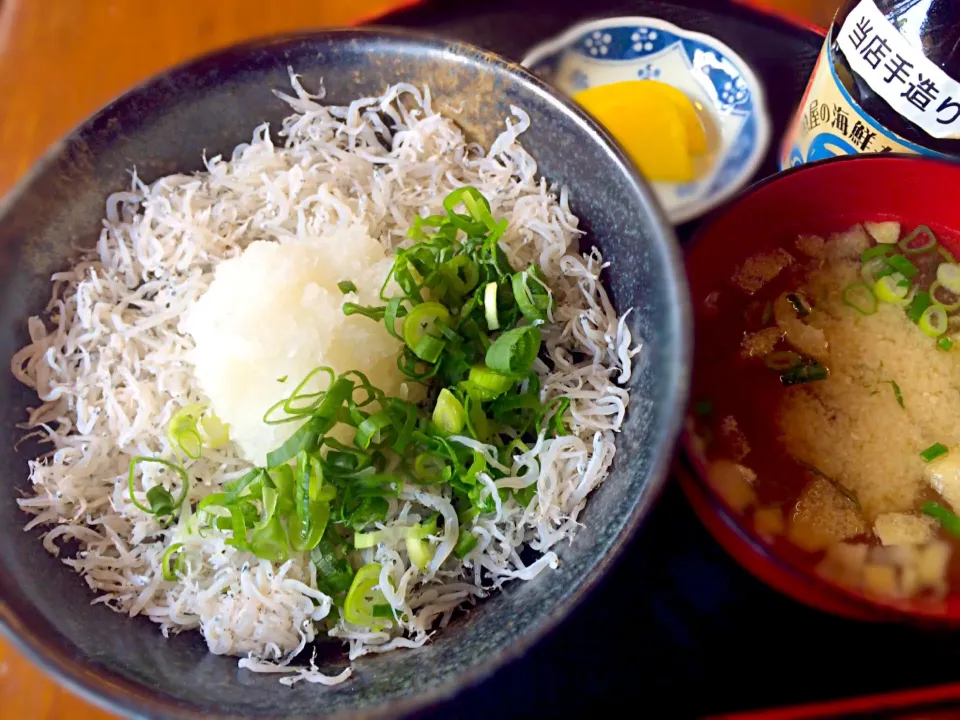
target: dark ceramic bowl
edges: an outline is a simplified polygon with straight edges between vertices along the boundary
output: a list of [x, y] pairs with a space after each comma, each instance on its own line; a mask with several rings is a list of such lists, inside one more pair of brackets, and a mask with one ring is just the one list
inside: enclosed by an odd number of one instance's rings
[[[865, 155], [830, 159], [793, 168], [750, 187], [699, 229], [686, 256], [698, 341], [698, 352], [706, 352], [710, 343], [700, 342], [712, 320], [704, 301], [711, 292], [728, 290], [735, 266], [757, 253], [786, 245], [801, 234], [829, 235], [864, 221], [896, 220], [909, 229], [922, 224], [931, 227], [951, 251], [960, 252], [960, 206], [953, 200], [960, 185], [960, 163], [910, 155]], [[960, 594], [953, 592], [942, 600], [885, 601], [829, 582], [815, 572], [810, 558], [784, 539], [765, 540], [716, 491], [707, 479], [706, 460], [700, 453], [688, 426], [683, 437], [685, 459], [677, 463], [676, 474], [694, 509], [708, 529], [739, 563], [772, 587], [804, 603], [828, 612], [861, 620], [904, 621], [937, 625], [960, 625]]]
[[[556, 623], [599, 581], [649, 510], [666, 476], [687, 395], [690, 343], [688, 298], [676, 240], [646, 185], [599, 126], [522, 69], [473, 47], [393, 31], [351, 30], [276, 39], [230, 49], [180, 67], [141, 85], [100, 112], [52, 149], [0, 207], [0, 367], [8, 367], [12, 353], [26, 341], [26, 317], [42, 309], [48, 297], [50, 273], [70, 265], [73, 245], [92, 245], [99, 230], [106, 195], [129, 185], [128, 168], [134, 166], [147, 182], [173, 171], [201, 171], [201, 155], [227, 154], [264, 120], [277, 125], [288, 111], [270, 92], [288, 86], [287, 65], [303, 75], [306, 87], [316, 87], [323, 77], [327, 102], [340, 104], [382, 92], [386, 85], [402, 81], [429, 84], [437, 109], [457, 109], [456, 119], [471, 138], [489, 145], [514, 104], [528, 111], [533, 124], [522, 140], [546, 177], [571, 189], [571, 207], [611, 265], [604, 279], [619, 310], [631, 308], [630, 329], [645, 340], [641, 366], [629, 385], [635, 399], [618, 441], [618, 454], [608, 481], [592, 497], [581, 519], [585, 526], [571, 546], [560, 549], [561, 567], [528, 583], [514, 583], [441, 632], [426, 647], [358, 660], [352, 680], [333, 689], [303, 684], [292, 690], [265, 676], [237, 669], [236, 659], [211, 655], [196, 632], [165, 640], [147, 618], [132, 619], [89, 604], [93, 597], [80, 578], [43, 550], [36, 534], [21, 531], [26, 519], [15, 499], [28, 488], [26, 458], [13, 449], [31, 395], [11, 378], [0, 384], [0, 467], [0, 619], [13, 640], [27, 654], [74, 689], [116, 712], [151, 717], [376, 717], [401, 715], [450, 695], [516, 657]], [[345, 666], [346, 660], [338, 645], [325, 655], [327, 672]]]

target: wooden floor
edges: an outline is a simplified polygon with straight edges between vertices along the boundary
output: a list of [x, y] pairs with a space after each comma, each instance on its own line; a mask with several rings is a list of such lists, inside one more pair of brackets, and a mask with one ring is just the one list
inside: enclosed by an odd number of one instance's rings
[[[147, 3], [139, 0], [0, 0], [0, 194], [5, 193], [49, 145], [89, 114], [131, 86], [166, 67], [202, 53], [252, 37], [306, 28], [348, 24], [381, 14], [403, 0], [285, 0], [276, 3], [259, 0], [161, 0]], [[54, 683], [0, 639], [0, 718], [31, 720], [101, 720], [112, 717], [82, 701]], [[828, 24], [838, 0], [759, 0], [755, 3], [780, 8], [823, 25]]]

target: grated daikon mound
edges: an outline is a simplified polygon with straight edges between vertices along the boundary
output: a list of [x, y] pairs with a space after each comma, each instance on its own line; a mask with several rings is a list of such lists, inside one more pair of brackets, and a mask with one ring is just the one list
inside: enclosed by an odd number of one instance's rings
[[[317, 366], [329, 366], [338, 374], [357, 369], [368, 376], [372, 384], [393, 396], [405, 397], [404, 377], [395, 363], [403, 345], [388, 333], [383, 325], [360, 315], [345, 315], [341, 307], [345, 299], [367, 305], [379, 303], [379, 290], [393, 263], [381, 244], [356, 225], [326, 236], [279, 242], [256, 241], [238, 256], [218, 264], [213, 281], [186, 318], [182, 328], [192, 336], [195, 346], [190, 356], [198, 384], [220, 419], [229, 425], [230, 435], [249, 463], [266, 465], [266, 454], [279, 446], [297, 430], [298, 423], [268, 424], [263, 421], [264, 413], [291, 392]], [[319, 373], [303, 391], [324, 390], [328, 377]], [[354, 282], [358, 291], [345, 296], [336, 284], [341, 281]]]

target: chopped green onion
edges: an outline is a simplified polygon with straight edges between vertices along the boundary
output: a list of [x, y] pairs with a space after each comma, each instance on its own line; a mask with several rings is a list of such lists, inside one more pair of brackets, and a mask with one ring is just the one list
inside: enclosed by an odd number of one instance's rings
[[339, 595], [346, 592], [351, 586], [354, 576], [354, 572], [346, 555], [343, 545], [337, 545], [328, 534], [311, 552], [311, 559], [318, 572], [318, 588], [323, 592], [330, 595]]
[[278, 467], [305, 450], [311, 453], [317, 449], [319, 439], [333, 425], [327, 418], [314, 417], [303, 425], [286, 441], [278, 448], [266, 454], [266, 467], [270, 469]]
[[201, 456], [203, 441], [197, 429], [197, 425], [205, 409], [205, 405], [193, 404], [179, 409], [172, 417], [167, 427], [167, 436], [170, 443], [181, 451], [188, 457], [192, 459], [197, 459]]
[[941, 263], [937, 268], [937, 279], [946, 289], [955, 294], [960, 294], [960, 266], [954, 263]]
[[465, 295], [476, 287], [480, 279], [480, 273], [477, 263], [464, 255], [459, 255], [443, 265], [441, 269], [454, 292], [461, 296]]
[[539, 352], [541, 340], [540, 330], [535, 326], [524, 326], [515, 328], [504, 333], [492, 344], [485, 354], [485, 361], [488, 367], [499, 372], [514, 376], [523, 376], [529, 372]]
[[429, 335], [425, 335], [411, 348], [416, 356], [429, 363], [433, 363], [438, 360], [446, 345], [445, 341]]
[[950, 351], [954, 344], [950, 338], [942, 337], [937, 340], [937, 347], [941, 350], [946, 351]]
[[[384, 319], [386, 308], [373, 306], [362, 306], [358, 304], [350, 302], [345, 302], [342, 306], [342, 310], [345, 315], [350, 316], [356, 314], [364, 316], [379, 322]], [[388, 330], [392, 329], [392, 325], [387, 325]]]
[[871, 260], [882, 259], [895, 251], [890, 245], [882, 244], [877, 245], [869, 248], [861, 254], [860, 259], [862, 263], [866, 263]]
[[440, 332], [436, 327], [438, 323], [448, 324], [450, 320], [450, 312], [445, 306], [437, 302], [424, 302], [414, 307], [406, 316], [403, 323], [403, 338], [405, 343], [421, 359], [431, 363], [436, 361], [443, 348], [444, 343], [431, 333]]
[[302, 518], [297, 512], [288, 517], [290, 542], [291, 547], [298, 552], [309, 552], [319, 543], [324, 534], [330, 518], [330, 506], [329, 502], [318, 500], [307, 501], [307, 514]]
[[[180, 552], [184, 546], [183, 543], [173, 543], [166, 549], [161, 558], [161, 566], [162, 576], [165, 581], [176, 581], [178, 574], [182, 572], [184, 568], [183, 554]], [[171, 560], [175, 554], [177, 556], [175, 564], [171, 565]]]
[[801, 365], [803, 361], [802, 357], [798, 354], [792, 351], [780, 351], [771, 353], [765, 357], [764, 362], [767, 368], [777, 371], [786, 371], [797, 367]]
[[384, 430], [393, 426], [393, 420], [387, 411], [380, 411], [370, 416], [361, 422], [357, 427], [354, 442], [358, 447], [364, 450], [368, 449], [373, 441], [379, 441], [381, 434]]
[[874, 284], [874, 294], [881, 301], [886, 303], [904, 307], [909, 304], [912, 297], [909, 296], [910, 289], [900, 284], [907, 278], [899, 273], [895, 273], [882, 277]]
[[430, 563], [433, 558], [433, 551], [429, 542], [426, 540], [409, 536], [405, 538], [405, 544], [410, 561], [418, 570], [423, 571]]
[[916, 276], [919, 270], [912, 262], [902, 255], [894, 255], [886, 259], [887, 264], [894, 269], [895, 272], [899, 273], [909, 280]]
[[861, 277], [869, 286], [873, 287], [880, 278], [890, 275], [894, 272], [883, 257], [873, 257], [865, 262], [861, 268]]
[[438, 526], [439, 514], [435, 514], [409, 528], [407, 535], [418, 539], [425, 539], [437, 533]]
[[[944, 287], [939, 280], [932, 282], [929, 292], [933, 302], [943, 307], [946, 311], [951, 312], [960, 308], [960, 294], [956, 294]], [[944, 297], [945, 293], [948, 297]]]
[[278, 564], [286, 562], [289, 558], [288, 546], [283, 525], [278, 517], [273, 517], [254, 529], [250, 537], [249, 549], [258, 557]]
[[930, 501], [924, 504], [922, 508], [923, 513], [936, 519], [944, 530], [957, 537], [960, 537], [960, 519], [957, 515], [936, 502]]
[[920, 453], [920, 457], [926, 462], [928, 463], [948, 453], [949, 449], [943, 444], [938, 442], [932, 445]]
[[200, 423], [206, 437], [209, 445], [213, 450], [225, 446], [229, 441], [229, 428], [227, 424], [222, 422], [219, 417], [214, 414], [210, 414], [201, 418]]
[[468, 382], [478, 389], [484, 400], [492, 399], [510, 390], [516, 382], [515, 378], [496, 371], [482, 365], [475, 365], [470, 368]]
[[896, 400], [900, 407], [905, 409], [905, 405], [900, 386], [896, 382], [891, 380], [892, 381], [887, 381], [892, 387]]
[[821, 364], [815, 361], [809, 361], [784, 373], [779, 377], [784, 387], [824, 380], [828, 377], [828, 369]]
[[357, 293], [357, 286], [351, 281], [347, 280], [336, 283], [338, 287], [343, 294], [352, 293]]
[[478, 545], [478, 540], [476, 536], [471, 533], [461, 530], [461, 531], [454, 549], [454, 553], [457, 558], [462, 559], [472, 551]]
[[496, 282], [489, 282], [484, 289], [484, 301], [485, 317], [489, 331], [493, 331], [499, 329], [500, 325], [498, 317], [497, 298], [497, 292], [498, 286]]
[[913, 323], [919, 323], [926, 310], [931, 307], [932, 301], [930, 294], [925, 291], [917, 291], [906, 309], [906, 315]]
[[344, 617], [348, 622], [363, 627], [380, 628], [384, 627], [383, 622], [374, 615], [374, 605], [383, 604], [385, 600], [382, 592], [375, 589], [378, 584], [382, 566], [378, 563], [370, 563], [360, 568], [354, 577], [344, 603]]
[[528, 270], [514, 274], [511, 279], [513, 293], [519, 308], [524, 317], [533, 324], [539, 324], [547, 320], [551, 298], [550, 293], [540, 269], [532, 264]]
[[786, 295], [786, 298], [800, 317], [805, 317], [809, 315], [811, 311], [811, 306], [804, 296], [800, 293], [791, 293]]
[[872, 315], [877, 311], [878, 305], [877, 299], [870, 287], [866, 283], [860, 282], [849, 284], [842, 292], [842, 301], [848, 306], [864, 315]]
[[[163, 459], [144, 456], [136, 456], [130, 461], [128, 476], [128, 492], [132, 503], [139, 509], [154, 516], [163, 524], [167, 524], [176, 510], [181, 507], [186, 497], [189, 487], [189, 477], [186, 472], [181, 466]], [[155, 485], [146, 491], [147, 507], [138, 501], [135, 495], [136, 468], [141, 463], [153, 463], [161, 465], [173, 470], [179, 474], [182, 484], [180, 493], [175, 501], [170, 492], [160, 485]]]
[[926, 226], [920, 225], [905, 237], [899, 241], [898, 246], [907, 254], [919, 254], [931, 250], [937, 246], [937, 239], [933, 232]]
[[420, 454], [415, 458], [414, 465], [414, 474], [419, 481], [425, 484], [432, 484], [446, 480], [446, 476], [449, 470], [447, 463], [440, 457], [433, 453], [426, 452]]
[[946, 311], [942, 306], [936, 305], [932, 305], [925, 310], [921, 316], [918, 324], [922, 332], [928, 336], [934, 338], [938, 337], [946, 332], [948, 325], [948, 319]]
[[382, 533], [378, 531], [365, 533], [357, 532], [354, 535], [354, 548], [360, 550], [372, 548], [379, 544], [382, 537]]
[[462, 404], [448, 389], [444, 388], [440, 392], [432, 416], [433, 423], [442, 431], [449, 434], [456, 434], [461, 432], [466, 422], [466, 413]]

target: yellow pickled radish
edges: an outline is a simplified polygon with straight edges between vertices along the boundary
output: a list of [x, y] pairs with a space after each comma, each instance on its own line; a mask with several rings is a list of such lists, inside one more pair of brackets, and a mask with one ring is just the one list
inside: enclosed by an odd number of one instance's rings
[[574, 95], [574, 100], [603, 125], [614, 136], [645, 175], [652, 180], [676, 182], [689, 182], [695, 178], [693, 156], [706, 152], [706, 135], [693, 103], [681, 91], [656, 81], [637, 81], [619, 82], [587, 89]]
[[659, 81], [651, 80], [636, 80], [627, 82], [645, 85], [651, 90], [659, 93], [674, 105], [683, 120], [687, 135], [690, 151], [694, 154], [704, 154], [707, 150], [707, 141], [706, 134], [703, 124], [694, 104], [684, 92], [673, 86]]

